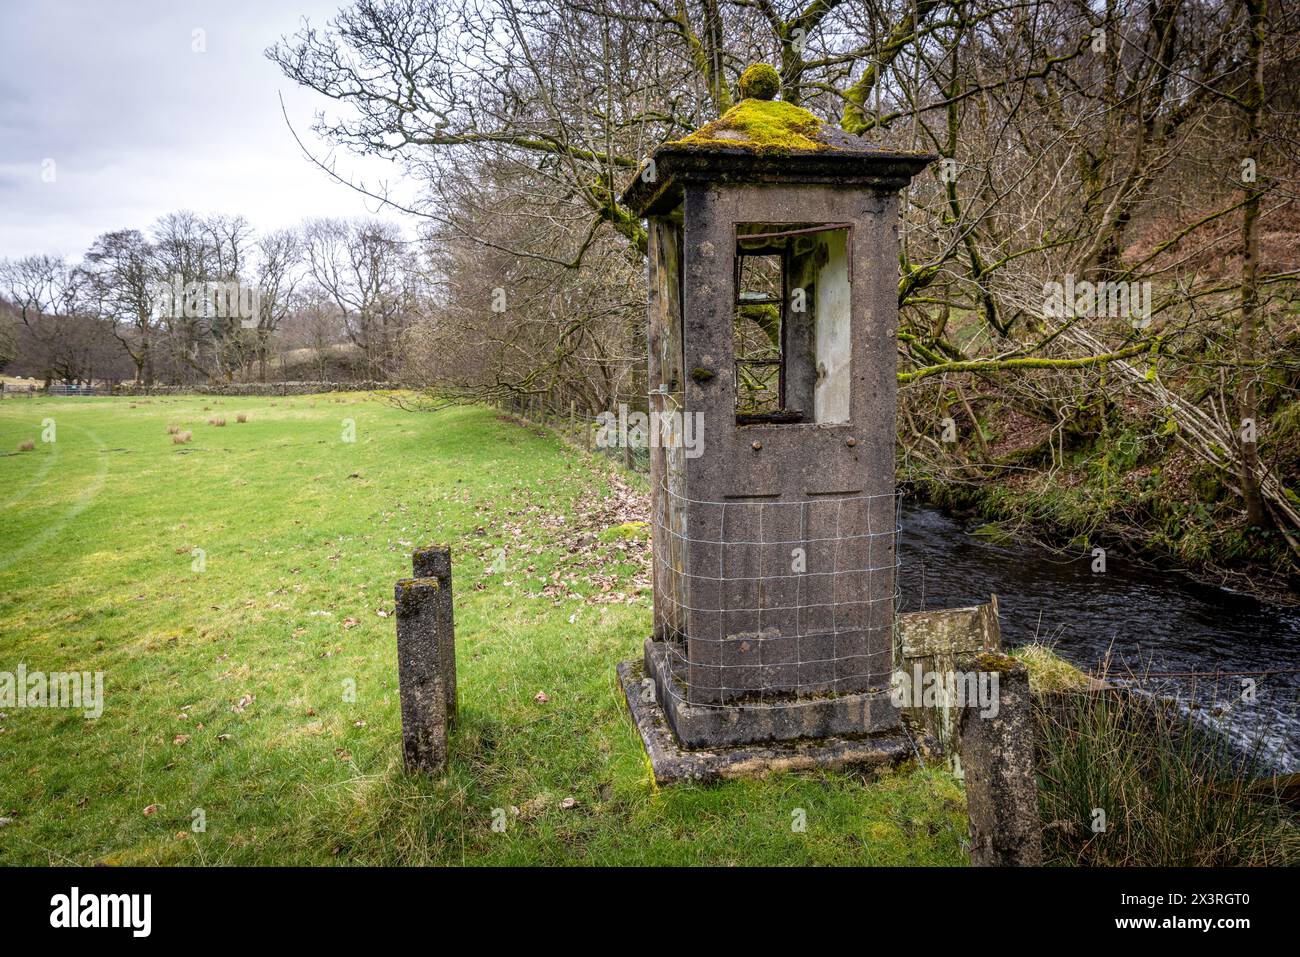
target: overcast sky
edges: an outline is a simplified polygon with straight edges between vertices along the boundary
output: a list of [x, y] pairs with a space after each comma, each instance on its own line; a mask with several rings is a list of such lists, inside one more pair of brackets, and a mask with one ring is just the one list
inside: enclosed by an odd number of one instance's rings
[[[42, 253], [79, 257], [98, 233], [129, 226], [146, 230], [159, 215], [178, 209], [245, 215], [258, 229], [290, 225], [309, 215], [362, 215], [375, 212], [376, 203], [331, 180], [305, 158], [283, 122], [279, 93], [304, 142], [327, 151], [310, 133], [311, 119], [331, 102], [293, 85], [263, 54], [264, 48], [297, 29], [303, 17], [322, 27], [343, 0], [0, 0], [0, 258]], [[394, 182], [397, 170], [389, 164], [339, 153], [338, 169]], [[195, 52], [195, 30], [202, 30], [206, 52]]]

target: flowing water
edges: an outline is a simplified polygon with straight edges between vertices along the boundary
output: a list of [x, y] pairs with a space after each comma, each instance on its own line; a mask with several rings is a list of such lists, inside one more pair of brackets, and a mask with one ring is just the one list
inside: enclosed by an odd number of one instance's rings
[[[1197, 583], [1179, 573], [1137, 566], [1112, 553], [1104, 573], [1093, 573], [1091, 553], [1074, 559], [1026, 544], [998, 544], [970, 534], [961, 521], [933, 509], [907, 504], [902, 509], [900, 611], [957, 607], [985, 602], [991, 593], [998, 595], [1003, 643], [1007, 648], [1035, 641], [1048, 645], [1069, 662], [1093, 672], [1109, 654], [1110, 673], [1199, 672], [1261, 672], [1300, 668], [1300, 608], [1268, 604], [1246, 595]], [[1300, 673], [1253, 676], [1255, 701], [1242, 701], [1242, 676], [1146, 678], [1137, 683], [1147, 691], [1197, 703], [1196, 714], [1225, 731], [1245, 749], [1258, 744], [1262, 760], [1281, 772], [1300, 771]]]

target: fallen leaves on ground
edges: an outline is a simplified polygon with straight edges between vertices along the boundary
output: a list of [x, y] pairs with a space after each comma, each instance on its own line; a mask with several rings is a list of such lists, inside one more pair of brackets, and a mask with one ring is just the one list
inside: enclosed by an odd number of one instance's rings
[[[505, 556], [508, 577], [501, 584], [510, 589], [534, 580], [542, 586], [539, 590], [525, 593], [530, 597], [551, 599], [555, 605], [569, 599], [594, 604], [632, 604], [648, 601], [651, 587], [652, 554], [649, 539], [618, 536], [603, 542], [601, 533], [609, 529], [645, 526], [649, 513], [649, 496], [628, 484], [616, 471], [608, 473], [609, 490], [603, 495], [582, 494], [576, 499], [573, 516], [566, 515], [549, 499], [520, 505], [492, 526], [494, 534], [506, 541]], [[557, 546], [562, 555], [546, 575], [537, 575], [533, 557], [553, 553]], [[477, 557], [488, 570], [499, 560], [499, 548], [489, 545]], [[615, 565], [634, 566], [630, 575], [613, 570]], [[480, 513], [491, 513], [492, 505], [478, 506]], [[486, 586], [480, 581], [473, 586], [480, 591]]]

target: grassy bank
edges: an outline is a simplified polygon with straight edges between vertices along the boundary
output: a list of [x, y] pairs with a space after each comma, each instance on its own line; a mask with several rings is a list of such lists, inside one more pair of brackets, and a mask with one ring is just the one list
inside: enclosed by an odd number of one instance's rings
[[[942, 771], [907, 769], [871, 781], [830, 773], [656, 791], [614, 685], [614, 664], [636, 654], [651, 623], [645, 547], [636, 537], [646, 501], [606, 465], [480, 409], [425, 415], [401, 412], [375, 394], [278, 399], [22, 399], [0, 404], [0, 671], [103, 671], [106, 709], [97, 721], [68, 710], [4, 708], [0, 728], [0, 864], [93, 863], [369, 863], [962, 864], [965, 823], [961, 789]], [[408, 574], [412, 547], [442, 541], [454, 547], [461, 724], [453, 738], [452, 774], [438, 783], [407, 779], [400, 770], [392, 582]], [[186, 444], [174, 444], [168, 425], [193, 433]], [[56, 442], [42, 442], [44, 419], [54, 419]], [[807, 830], [790, 826], [802, 808]]]
[[[1130, 418], [1114, 407], [1105, 415], [1083, 408], [1060, 430], [1028, 417], [995, 400], [968, 403], [978, 421], [979, 441], [965, 411], [954, 411], [962, 440], [944, 448], [941, 458], [902, 458], [898, 477], [915, 497], [941, 508], [967, 514], [993, 535], [1038, 541], [1045, 545], [1085, 553], [1098, 546], [1166, 567], [1179, 567], [1204, 580], [1223, 582], [1273, 600], [1300, 600], [1300, 564], [1281, 531], [1247, 527], [1233, 477], [1198, 460], [1175, 440], [1171, 429], [1152, 428], [1150, 419]], [[1286, 407], [1261, 441], [1261, 453], [1291, 488], [1300, 472], [1297, 404]]]

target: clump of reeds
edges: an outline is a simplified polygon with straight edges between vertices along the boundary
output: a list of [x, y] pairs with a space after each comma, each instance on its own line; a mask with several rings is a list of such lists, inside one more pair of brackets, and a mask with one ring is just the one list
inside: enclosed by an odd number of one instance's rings
[[1096, 866], [1248, 866], [1300, 864], [1300, 815], [1283, 800], [1282, 779], [1270, 777], [1258, 744], [1245, 753], [1220, 732], [1195, 720], [1196, 703], [1160, 697], [1137, 689], [1147, 682], [1139, 675], [1108, 680], [1103, 690], [1063, 690], [1037, 697], [1035, 706], [1040, 806], [1044, 827], [1044, 858], [1047, 862]]

